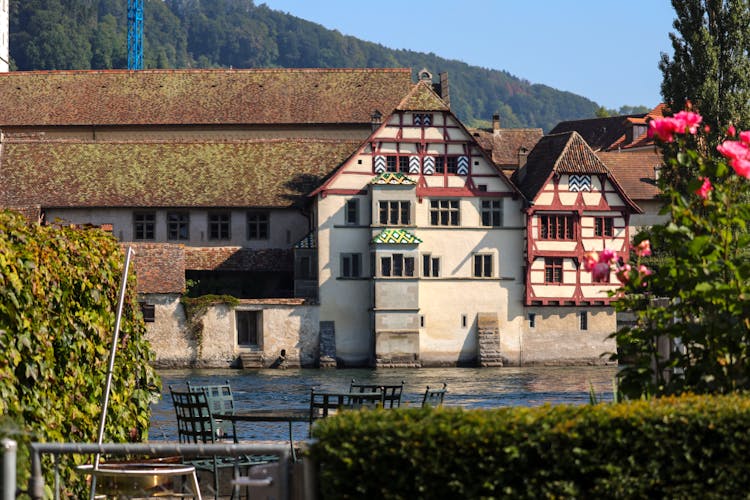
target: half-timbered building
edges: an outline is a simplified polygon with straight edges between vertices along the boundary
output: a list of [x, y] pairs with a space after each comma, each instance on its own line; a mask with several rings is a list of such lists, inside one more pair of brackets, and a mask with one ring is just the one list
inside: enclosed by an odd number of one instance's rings
[[582, 268], [583, 257], [587, 252], [612, 249], [623, 259], [628, 259], [630, 241], [629, 220], [631, 214], [640, 212], [639, 208], [627, 195], [609, 170], [576, 131], [547, 135], [538, 142], [525, 165], [514, 174], [513, 179], [529, 202], [526, 212], [525, 279], [525, 302], [527, 318], [526, 343], [530, 359], [551, 352], [541, 346], [554, 342], [567, 357], [592, 358], [614, 348], [613, 342], [605, 338], [616, 330], [616, 319], [613, 309], [608, 306], [612, 299], [609, 293], [619, 286], [613, 272], [606, 283], [593, 282], [591, 274]]

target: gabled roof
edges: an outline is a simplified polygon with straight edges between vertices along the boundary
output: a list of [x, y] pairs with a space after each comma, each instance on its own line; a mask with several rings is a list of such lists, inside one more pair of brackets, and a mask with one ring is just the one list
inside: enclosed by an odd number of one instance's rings
[[213, 142], [135, 142], [119, 143], [80, 142], [4, 142], [0, 161], [0, 206], [37, 204], [48, 207], [291, 207], [316, 187], [358, 147], [358, 141], [296, 139]]
[[499, 167], [505, 169], [514, 169], [519, 167], [519, 152], [529, 153], [544, 134], [541, 128], [521, 128], [517, 129], [509, 128], [501, 128], [496, 130], [486, 129], [470, 129], [481, 148], [488, 152], [491, 156], [492, 161]]
[[173, 70], [21, 71], [0, 73], [0, 126], [130, 125], [283, 124], [371, 123], [371, 114], [375, 109], [384, 114], [390, 113], [412, 88], [411, 71], [406, 69], [299, 69]]
[[512, 179], [527, 199], [533, 201], [544, 187], [553, 174], [603, 174], [607, 176], [620, 193], [624, 201], [632, 206], [635, 211], [640, 212], [640, 210], [624, 191], [610, 171], [583, 139], [576, 131], [547, 135], [540, 140], [530, 154], [526, 164], [523, 168], [515, 172]]
[[600, 152], [596, 154], [612, 173], [627, 194], [634, 200], [653, 200], [658, 198], [660, 192], [656, 182], [656, 169], [663, 164], [662, 156], [654, 149], [640, 151], [622, 152]]
[[549, 134], [554, 134], [575, 131], [579, 133], [594, 151], [615, 151], [619, 149], [633, 149], [653, 145], [653, 140], [647, 137], [646, 129], [639, 135], [628, 139], [627, 131], [634, 125], [647, 125], [651, 119], [665, 116], [666, 106], [662, 103], [647, 113], [567, 121], [561, 122], [551, 130]]
[[440, 97], [433, 89], [432, 84], [427, 81], [420, 81], [415, 84], [411, 90], [395, 108], [400, 111], [449, 111], [450, 107]]

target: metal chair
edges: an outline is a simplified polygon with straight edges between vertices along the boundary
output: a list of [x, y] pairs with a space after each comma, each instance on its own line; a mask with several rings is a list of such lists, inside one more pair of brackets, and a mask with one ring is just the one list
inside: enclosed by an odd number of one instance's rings
[[442, 389], [431, 389], [427, 385], [423, 398], [421, 407], [435, 407], [443, 405], [445, 395], [447, 391], [447, 383], [443, 383]]
[[[169, 386], [177, 421], [179, 443], [214, 443], [219, 442], [223, 439], [230, 439], [234, 440], [234, 436], [221, 437], [205, 392], [196, 390], [178, 391]], [[251, 466], [268, 463], [267, 460], [244, 457], [231, 458], [214, 456], [208, 457], [196, 457], [185, 461], [186, 464], [193, 465], [197, 471], [203, 471], [210, 472], [213, 476], [215, 500], [219, 500], [219, 479], [220, 471], [230, 468], [234, 471], [234, 476], [239, 477], [240, 469], [246, 469]], [[235, 484], [232, 490], [232, 498], [239, 494], [239, 487]]]
[[353, 377], [350, 383], [350, 392], [355, 393], [366, 393], [381, 392], [382, 396], [381, 401], [383, 408], [395, 408], [400, 407], [404, 384], [404, 380], [399, 384], [367, 384], [357, 383]]
[[315, 388], [311, 388], [309, 414], [309, 435], [311, 435], [311, 431], [314, 421], [333, 415], [342, 410], [355, 409], [359, 409], [365, 407], [375, 407], [382, 404], [382, 395], [381, 391], [356, 393], [348, 392], [339, 393], [335, 392], [316, 392]]
[[[205, 395], [211, 409], [212, 414], [229, 414], [234, 413], [235, 407], [234, 396], [228, 379], [225, 384], [213, 385], [193, 385], [188, 381], [186, 384], [189, 391], [194, 392], [203, 392]], [[231, 440], [236, 443], [238, 442], [238, 435], [235, 421], [226, 421], [219, 419], [214, 419], [218, 439], [223, 440]]]

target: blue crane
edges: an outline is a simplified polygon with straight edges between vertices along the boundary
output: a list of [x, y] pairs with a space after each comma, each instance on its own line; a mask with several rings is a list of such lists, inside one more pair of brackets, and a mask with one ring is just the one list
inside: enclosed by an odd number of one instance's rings
[[143, 0], [128, 0], [128, 9], [127, 13], [128, 19], [128, 70], [134, 70], [143, 69]]

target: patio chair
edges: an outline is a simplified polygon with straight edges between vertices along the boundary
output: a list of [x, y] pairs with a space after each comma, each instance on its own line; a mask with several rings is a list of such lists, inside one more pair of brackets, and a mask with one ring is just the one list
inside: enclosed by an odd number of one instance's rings
[[[234, 396], [228, 379], [225, 384], [211, 385], [193, 385], [188, 381], [186, 384], [189, 391], [194, 392], [204, 392], [210, 406], [212, 414], [221, 414], [234, 413], [235, 407]], [[219, 419], [214, 419], [218, 439], [222, 440], [231, 440], [236, 443], [238, 442], [238, 435], [235, 421], [226, 421]]]
[[353, 378], [350, 383], [350, 393], [366, 393], [381, 392], [382, 396], [381, 401], [383, 408], [395, 408], [400, 407], [404, 384], [404, 380], [399, 384], [365, 384], [357, 383], [355, 378]]
[[[199, 392], [195, 390], [177, 391], [169, 386], [170, 391], [177, 421], [179, 442], [184, 443], [204, 444], [220, 442], [223, 438], [217, 430], [217, 424], [212, 415], [212, 411], [205, 391]], [[213, 475], [214, 499], [219, 500], [219, 480], [221, 471], [231, 468], [237, 478], [241, 469], [247, 469], [252, 466], [268, 463], [265, 457], [246, 456], [240, 457], [227, 457], [211, 456], [209, 457], [196, 457], [183, 461], [187, 464], [193, 465], [197, 471], [209, 472]], [[231, 498], [235, 498], [235, 494], [239, 495], [239, 487], [234, 484]], [[226, 439], [235, 439], [226, 435]]]
[[443, 383], [442, 389], [432, 389], [427, 385], [423, 398], [421, 407], [435, 407], [443, 405], [444, 398], [447, 391], [447, 383]]

